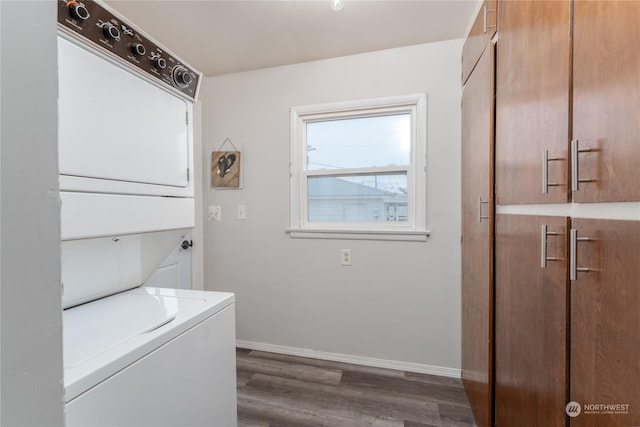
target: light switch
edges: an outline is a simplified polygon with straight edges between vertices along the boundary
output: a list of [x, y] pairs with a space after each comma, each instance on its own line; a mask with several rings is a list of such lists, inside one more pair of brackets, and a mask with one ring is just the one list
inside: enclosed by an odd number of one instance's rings
[[237, 219], [242, 220], [246, 220], [247, 218], [246, 205], [237, 205]]

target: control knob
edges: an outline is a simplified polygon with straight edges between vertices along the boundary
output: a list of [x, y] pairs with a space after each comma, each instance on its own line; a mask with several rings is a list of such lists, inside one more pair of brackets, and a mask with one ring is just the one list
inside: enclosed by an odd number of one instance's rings
[[130, 47], [132, 52], [134, 55], [143, 56], [146, 52], [145, 46], [139, 43], [132, 43]]
[[112, 24], [107, 22], [102, 25], [103, 34], [108, 38], [116, 40], [119, 40], [120, 36], [120, 32], [116, 26]]
[[172, 74], [173, 80], [176, 86], [181, 88], [185, 88], [189, 86], [192, 82], [193, 78], [191, 74], [185, 67], [179, 65], [174, 68]]
[[167, 64], [166, 65], [166, 60], [160, 56], [156, 56], [153, 60], [154, 65], [157, 69], [161, 70], [166, 68]]
[[87, 20], [90, 16], [88, 10], [84, 5], [73, 0], [71, 0], [66, 3], [69, 8], [70, 13], [73, 18], [81, 20]]

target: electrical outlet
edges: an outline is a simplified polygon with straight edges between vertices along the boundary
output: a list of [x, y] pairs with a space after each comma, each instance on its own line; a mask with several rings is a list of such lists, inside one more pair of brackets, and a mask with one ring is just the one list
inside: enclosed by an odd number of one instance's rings
[[351, 250], [352, 249], [341, 249], [341, 265], [344, 266], [352, 266]]
[[237, 205], [237, 219], [240, 220], [246, 220], [247, 218], [247, 216], [246, 205]]
[[212, 222], [215, 221], [221, 221], [221, 216], [222, 212], [221, 210], [221, 206], [209, 206], [208, 209], [208, 221]]

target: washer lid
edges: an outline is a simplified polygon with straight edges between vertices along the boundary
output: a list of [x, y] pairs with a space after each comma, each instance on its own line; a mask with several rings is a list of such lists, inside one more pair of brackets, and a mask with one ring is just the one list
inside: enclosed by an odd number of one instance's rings
[[64, 372], [65, 402], [68, 402], [182, 334], [223, 310], [229, 309], [234, 303], [235, 297], [231, 293], [176, 289], [167, 289], [142, 286], [122, 293], [64, 310], [63, 318]]
[[204, 299], [143, 294], [122, 293], [64, 311], [64, 365], [65, 369], [77, 366], [98, 355], [139, 335], [151, 332], [173, 321], [179, 313], [203, 303]]

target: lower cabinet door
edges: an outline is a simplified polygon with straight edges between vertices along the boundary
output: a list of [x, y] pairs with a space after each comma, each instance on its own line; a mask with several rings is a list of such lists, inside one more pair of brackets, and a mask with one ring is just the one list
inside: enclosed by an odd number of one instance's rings
[[565, 426], [567, 418], [565, 407], [568, 395], [567, 390], [567, 317], [568, 305], [567, 264], [568, 219], [564, 217], [551, 217], [501, 214], [496, 216], [495, 276], [495, 421], [497, 426], [540, 427]]
[[582, 427], [635, 426], [640, 425], [640, 221], [573, 219], [571, 236], [575, 247], [575, 263], [571, 288], [571, 401], [575, 402], [570, 426]]

